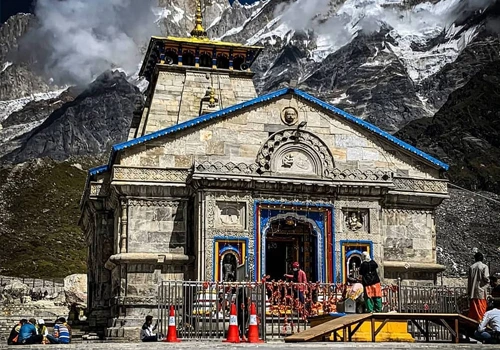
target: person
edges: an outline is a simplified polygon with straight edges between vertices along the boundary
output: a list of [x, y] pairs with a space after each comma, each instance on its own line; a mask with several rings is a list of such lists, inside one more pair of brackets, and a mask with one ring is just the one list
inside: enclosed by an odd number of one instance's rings
[[487, 308], [487, 292], [486, 287], [489, 282], [489, 273], [488, 266], [483, 263], [483, 253], [478, 252], [474, 255], [475, 263], [470, 266], [468, 273], [468, 283], [467, 292], [470, 302], [469, 312], [468, 317], [477, 321], [481, 321], [482, 320]]
[[382, 297], [380, 279], [377, 272], [378, 264], [373, 260], [371, 258], [369, 253], [365, 251], [362, 254], [362, 262], [359, 269], [359, 273], [364, 289], [364, 294], [366, 310], [369, 313], [382, 311]]
[[156, 322], [154, 326], [152, 325], [153, 321], [153, 316], [149, 315], [145, 317], [145, 322], [142, 327], [140, 333], [140, 340], [144, 342], [156, 342], [158, 339], [157, 335], [153, 332], [156, 330], [158, 323]]
[[9, 345], [16, 345], [18, 342], [19, 333], [21, 328], [22, 324], [27, 322], [27, 320], [26, 319], [22, 319], [12, 328], [8, 338], [7, 343]]
[[298, 283], [299, 284], [295, 286], [295, 297], [298, 298], [301, 303], [304, 303], [305, 299], [304, 296], [304, 292], [306, 288], [307, 281], [307, 277], [305, 272], [301, 269], [300, 270], [300, 266], [298, 262], [295, 262], [292, 264], [293, 274], [284, 274], [284, 277], [291, 279], [294, 283]]
[[69, 344], [71, 340], [71, 329], [69, 325], [67, 323], [65, 317], [61, 317], [57, 319], [53, 329], [54, 333], [53, 335], [49, 334], [47, 335], [47, 339], [49, 340], [51, 344]]
[[240, 287], [237, 294], [237, 319], [240, 336], [243, 341], [247, 341], [246, 332], [247, 334], [247, 328], [249, 320], [250, 304], [251, 295], [249, 290], [245, 287]]
[[33, 319], [30, 319], [32, 320], [23, 323], [19, 331], [18, 344], [41, 344], [43, 337], [42, 335], [37, 334], [37, 331], [34, 324], [37, 322]]
[[47, 328], [43, 319], [39, 319], [37, 322], [36, 328], [37, 330], [37, 334], [43, 335], [42, 336], [43, 338], [42, 343], [46, 344], [49, 342], [47, 338], [48, 332]]
[[[486, 343], [493, 344], [500, 343], [500, 301], [496, 300], [494, 302], [494, 308], [491, 310], [486, 312], [474, 335], [476, 339], [482, 341]], [[491, 331], [487, 331], [486, 326], [491, 327]]]

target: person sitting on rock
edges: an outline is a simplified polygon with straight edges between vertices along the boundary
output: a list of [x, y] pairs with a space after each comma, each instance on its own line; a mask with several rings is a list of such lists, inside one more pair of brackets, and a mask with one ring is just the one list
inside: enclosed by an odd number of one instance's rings
[[37, 332], [36, 328], [34, 324], [36, 324], [36, 320], [35, 319], [31, 319], [30, 321], [23, 323], [19, 331], [18, 344], [41, 344], [43, 337], [42, 335], [37, 334]]
[[146, 317], [145, 322], [142, 327], [140, 333], [140, 340], [144, 342], [156, 342], [158, 339], [157, 335], [153, 332], [155, 331], [157, 327], [157, 323], [153, 326], [152, 324], [153, 320], [153, 316], [149, 315], [147, 316]]
[[71, 328], [67, 323], [65, 318], [63, 317], [59, 317], [54, 326], [54, 333], [53, 335], [49, 334], [47, 335], [47, 339], [49, 340], [51, 344], [69, 344], [71, 340]]
[[9, 336], [7, 342], [8, 345], [16, 345], [18, 342], [19, 333], [22, 325], [23, 324], [29, 321], [25, 320], [27, 319], [22, 319], [12, 328]]
[[42, 335], [43, 338], [42, 343], [44, 344], [48, 344], [49, 342], [47, 338], [48, 332], [47, 328], [45, 325], [44, 319], [39, 319], [37, 322], [36, 329], [37, 327], [37, 333], [41, 335]]

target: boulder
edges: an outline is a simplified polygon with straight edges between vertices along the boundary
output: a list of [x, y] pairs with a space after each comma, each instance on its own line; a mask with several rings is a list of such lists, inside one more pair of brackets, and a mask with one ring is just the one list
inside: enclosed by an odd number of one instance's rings
[[4, 286], [2, 293], [2, 298], [7, 299], [15, 299], [19, 298], [24, 297], [30, 294], [30, 287], [19, 280], [17, 279], [12, 279], [8, 284]]
[[87, 274], [73, 274], [65, 277], [64, 282], [64, 291], [67, 305], [73, 305], [86, 306], [87, 302]]

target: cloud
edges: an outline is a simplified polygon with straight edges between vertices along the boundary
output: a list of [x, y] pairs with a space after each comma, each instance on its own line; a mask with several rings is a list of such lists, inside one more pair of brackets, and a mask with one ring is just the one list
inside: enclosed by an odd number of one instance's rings
[[39, 68], [49, 77], [54, 79], [57, 84], [88, 83], [105, 70], [110, 68], [119, 67], [129, 74], [134, 73], [142, 58], [141, 48], [147, 45], [150, 36], [158, 33], [159, 29], [155, 23], [155, 0], [37, 0], [35, 14], [38, 20], [38, 26], [29, 32], [21, 43], [20, 51], [22, 58], [29, 58], [34, 66]]
[[438, 31], [449, 26], [460, 17], [465, 15], [469, 16], [473, 11], [481, 11], [498, 0], [443, 0], [437, 3], [426, 2], [416, 5], [410, 9], [402, 7], [403, 1], [399, 1], [401, 6], [381, 6], [388, 3], [398, 3], [398, 0], [350, 0], [342, 1], [320, 0], [297, 0], [276, 9], [275, 15], [281, 15], [281, 21], [294, 31], [307, 31], [312, 30], [316, 33], [329, 37], [330, 43], [334, 46], [348, 43], [358, 32], [373, 33], [385, 26], [392, 28], [401, 36], [426, 34], [430, 31]]

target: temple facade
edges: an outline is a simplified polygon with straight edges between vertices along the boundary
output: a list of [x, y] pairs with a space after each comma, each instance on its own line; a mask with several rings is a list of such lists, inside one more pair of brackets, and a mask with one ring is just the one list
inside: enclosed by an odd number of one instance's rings
[[198, 5], [195, 28], [190, 38], [152, 37], [140, 73], [149, 81], [144, 112], [132, 121], [128, 141], [113, 146], [108, 164], [90, 170], [81, 204], [82, 214], [80, 221], [88, 242], [88, 295], [89, 321], [95, 326], [107, 327], [109, 336], [127, 336], [128, 331], [135, 333], [145, 314], [156, 312], [156, 286], [163, 280], [236, 280], [242, 270], [246, 278], [258, 281], [265, 275], [277, 280], [290, 271], [292, 262], [298, 261], [311, 281], [343, 282], [348, 275], [357, 273], [362, 252], [368, 251], [379, 264], [381, 277], [388, 283], [399, 277], [405, 283], [435, 283], [436, 274], [445, 268], [436, 263], [435, 209], [448, 195], [444, 175], [447, 165], [376, 127], [298, 89], [286, 88], [259, 97], [253, 84], [251, 66], [263, 48], [210, 40], [203, 29]]

